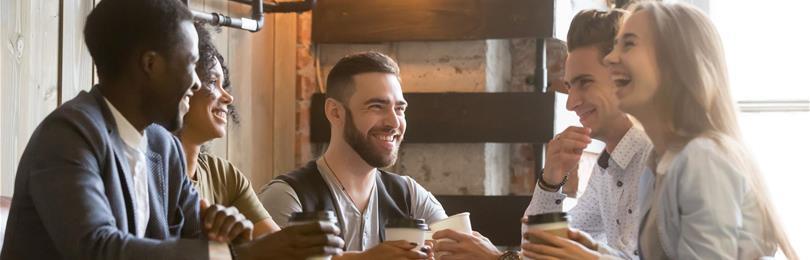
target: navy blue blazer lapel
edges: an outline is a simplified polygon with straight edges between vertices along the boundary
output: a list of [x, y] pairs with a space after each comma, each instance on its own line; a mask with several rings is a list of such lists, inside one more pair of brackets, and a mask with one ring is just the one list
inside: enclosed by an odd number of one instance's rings
[[118, 173], [120, 179], [125, 180], [121, 184], [122, 188], [125, 192], [124, 196], [126, 205], [128, 230], [130, 233], [135, 234], [134, 199], [135, 197], [133, 187], [134, 187], [132, 175], [125, 151], [123, 150], [126, 145], [121, 138], [116, 125], [115, 120], [105, 100], [98, 87], [99, 86], [94, 86], [90, 93], [95, 97], [103, 114], [111, 147], [115, 157], [117, 169], [119, 169]]

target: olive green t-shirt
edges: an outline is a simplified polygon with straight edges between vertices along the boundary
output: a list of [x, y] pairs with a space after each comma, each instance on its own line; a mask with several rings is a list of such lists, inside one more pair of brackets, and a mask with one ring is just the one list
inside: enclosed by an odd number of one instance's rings
[[206, 199], [209, 203], [222, 205], [228, 207], [232, 206], [237, 208], [245, 217], [255, 223], [271, 217], [258, 199], [255, 193], [252, 189], [249, 179], [244, 175], [231, 163], [221, 158], [205, 153], [200, 153], [197, 159], [198, 163], [196, 170], [195, 177], [192, 181], [194, 185], [197, 189], [201, 197]]

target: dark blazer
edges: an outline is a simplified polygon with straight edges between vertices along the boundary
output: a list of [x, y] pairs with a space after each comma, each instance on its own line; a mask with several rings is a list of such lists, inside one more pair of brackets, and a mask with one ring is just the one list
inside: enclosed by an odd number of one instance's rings
[[48, 115], [33, 133], [19, 163], [1, 258], [3, 259], [208, 259], [208, 243], [201, 230], [199, 215], [199, 198], [185, 174], [185, 162], [180, 143], [171, 133], [157, 125], [150, 126], [144, 131], [148, 139], [147, 163], [150, 207], [150, 216], [144, 239], [134, 236], [133, 180], [123, 148], [125, 144], [118, 134], [113, 117], [98, 88], [94, 87], [91, 92], [83, 92]]

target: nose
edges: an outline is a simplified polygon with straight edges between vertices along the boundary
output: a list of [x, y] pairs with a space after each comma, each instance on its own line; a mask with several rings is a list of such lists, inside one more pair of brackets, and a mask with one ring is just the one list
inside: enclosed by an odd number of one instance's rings
[[227, 91], [221, 88], [220, 87], [220, 91], [219, 91], [221, 94], [219, 98], [219, 101], [224, 104], [229, 105], [233, 103], [234, 101], [234, 97]]
[[[402, 124], [401, 120], [400, 122], [400, 117], [397, 113], [395, 106], [394, 108], [391, 108], [384, 118], [384, 125], [393, 129], [399, 129]], [[402, 116], [402, 120], [404, 121], [404, 116]]]
[[192, 92], [196, 92], [201, 89], [201, 86], [202, 84], [197, 74], [198, 73], [192, 73], [192, 84], [191, 88]]
[[619, 63], [619, 53], [618, 48], [613, 48], [603, 59], [603, 64], [608, 65], [614, 65]]
[[582, 100], [579, 96], [579, 89], [576, 87], [571, 87], [568, 91], [568, 96], [566, 104], [566, 109], [570, 111], [574, 111], [578, 106], [582, 104]]

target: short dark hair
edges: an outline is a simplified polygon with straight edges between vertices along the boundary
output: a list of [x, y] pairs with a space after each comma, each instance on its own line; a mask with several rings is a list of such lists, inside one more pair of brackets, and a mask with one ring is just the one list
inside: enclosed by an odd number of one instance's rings
[[624, 18], [629, 13], [621, 9], [613, 9], [608, 11], [592, 10], [583, 10], [576, 14], [570, 25], [567, 37], [567, 48], [569, 52], [573, 51], [578, 48], [594, 46], [598, 48], [602, 56], [607, 55], [612, 49], [614, 40]]
[[100, 78], [114, 80], [119, 78], [123, 72], [125, 65], [133, 56], [144, 50], [153, 50], [163, 55], [168, 55], [180, 40], [179, 25], [185, 21], [192, 21], [192, 14], [184, 4], [177, 0], [104, 0], [99, 3], [88, 16], [84, 30], [85, 41], [92, 57], [97, 67]]
[[326, 97], [335, 99], [345, 104], [348, 102], [349, 98], [354, 92], [353, 76], [364, 73], [378, 72], [381, 73], [387, 73], [395, 75], [399, 78], [399, 68], [395, 61], [389, 57], [381, 53], [372, 51], [353, 54], [340, 59], [330, 72], [327, 79], [326, 86]]
[[[229, 69], [222, 54], [218, 50], [214, 44], [212, 36], [210, 32], [210, 27], [201, 22], [194, 22], [199, 41], [198, 45], [199, 53], [199, 59], [196, 65], [196, 72], [201, 81], [203, 81], [201, 91], [206, 89], [210, 86], [204, 82], [211, 77], [210, 72], [217, 62], [218, 61], [223, 71], [223, 78], [222, 85], [223, 89], [232, 95], [231, 86], [231, 82], [229, 78]], [[232, 122], [238, 125], [240, 120], [239, 116], [233, 103], [228, 105], [228, 113]], [[220, 27], [215, 27], [216, 33], [221, 31]]]

